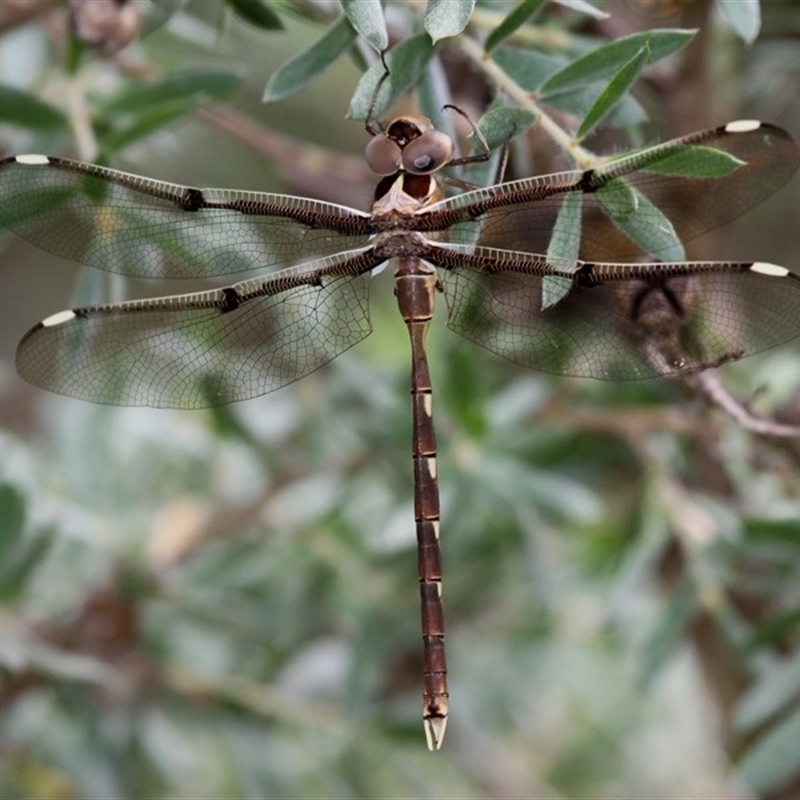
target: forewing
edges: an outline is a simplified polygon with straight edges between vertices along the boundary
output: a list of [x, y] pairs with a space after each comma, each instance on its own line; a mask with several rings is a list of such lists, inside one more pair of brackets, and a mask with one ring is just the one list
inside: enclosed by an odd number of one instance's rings
[[65, 395], [103, 404], [197, 409], [247, 399], [268, 393], [311, 373], [371, 333], [368, 305], [369, 271], [382, 261], [367, 249], [288, 270], [268, 278], [257, 278], [213, 291], [79, 309], [56, 314], [31, 329], [19, 343], [16, 365], [21, 376], [35, 385]]
[[690, 135], [613, 160], [593, 170], [564, 172], [501, 184], [447, 199], [420, 214], [422, 230], [450, 230], [445, 238], [455, 243], [481, 245], [540, 254], [547, 254], [553, 229], [566, 196], [578, 193], [581, 198], [580, 220], [564, 235], [563, 252], [576, 252], [584, 260], [633, 260], [649, 255], [672, 261], [682, 259], [681, 242], [729, 222], [767, 198], [790, 179], [800, 164], [800, 151], [787, 132], [765, 123], [740, 122]]
[[142, 278], [196, 278], [243, 273], [255, 269], [280, 268], [364, 246], [369, 234], [369, 216], [347, 207], [292, 196], [223, 189], [199, 189], [159, 181], [72, 160], [39, 156], [21, 156], [0, 161], [0, 226], [6, 227], [43, 249], [61, 257], [115, 273]]

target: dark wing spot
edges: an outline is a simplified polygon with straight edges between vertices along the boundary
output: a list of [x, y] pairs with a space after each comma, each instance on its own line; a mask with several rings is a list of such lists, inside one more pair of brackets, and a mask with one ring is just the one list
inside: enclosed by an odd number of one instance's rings
[[183, 196], [181, 205], [184, 210], [189, 211], [196, 211], [207, 206], [207, 203], [201, 190], [193, 188], [187, 188]]
[[238, 292], [232, 287], [226, 287], [221, 290], [222, 294], [220, 305], [220, 311], [224, 314], [235, 310], [242, 304], [242, 299]]

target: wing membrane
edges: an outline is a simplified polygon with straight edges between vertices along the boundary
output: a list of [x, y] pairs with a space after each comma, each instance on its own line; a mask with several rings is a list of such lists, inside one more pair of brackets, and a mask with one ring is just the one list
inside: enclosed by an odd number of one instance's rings
[[219, 290], [86, 308], [56, 314], [30, 330], [21, 341], [17, 353], [17, 370], [27, 381], [58, 393], [103, 404], [197, 409], [252, 398], [277, 389], [307, 375], [360, 341], [371, 332], [368, 304], [369, 271], [381, 262], [369, 249], [315, 262], [300, 269], [286, 270], [271, 277], [250, 279]]
[[[718, 365], [785, 343], [800, 335], [800, 278], [782, 268], [750, 262], [694, 262], [647, 264], [579, 263], [577, 271], [559, 268], [523, 253], [444, 246], [433, 248], [426, 258], [440, 266], [440, 282], [448, 308], [448, 326], [460, 335], [517, 364], [550, 373], [615, 380], [682, 374]], [[547, 305], [548, 281], [560, 289], [558, 302]]]
[[547, 253], [551, 234], [565, 196], [579, 192], [582, 198], [581, 224], [573, 226], [574, 241], [563, 242], [565, 251], [575, 251], [584, 260], [635, 260], [644, 254], [674, 260], [677, 245], [732, 220], [766, 199], [791, 178], [800, 163], [800, 152], [791, 137], [779, 128], [761, 123], [740, 122], [693, 134], [613, 160], [594, 170], [565, 172], [515, 181], [470, 192], [437, 203], [419, 215], [421, 230], [444, 230], [453, 226], [448, 241], [543, 254]]
[[68, 159], [23, 156], [0, 161], [0, 223], [48, 252], [100, 269], [140, 278], [199, 278], [242, 273], [258, 268], [280, 268], [364, 246], [369, 233], [369, 216], [355, 209], [291, 196], [224, 189], [198, 189], [159, 181]]

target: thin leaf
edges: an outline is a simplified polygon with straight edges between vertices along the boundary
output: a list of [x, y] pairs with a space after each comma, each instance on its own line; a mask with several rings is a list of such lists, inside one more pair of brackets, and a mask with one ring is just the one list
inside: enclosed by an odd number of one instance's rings
[[210, 99], [220, 100], [230, 97], [241, 84], [242, 75], [232, 70], [224, 69], [205, 70], [191, 69], [167, 74], [163, 79], [150, 83], [132, 85], [102, 106], [105, 113], [152, 113], [156, 107], [181, 103], [192, 106]]
[[[422, 33], [403, 41], [386, 53], [386, 59], [389, 70], [389, 76], [384, 83], [374, 108], [374, 115], [380, 117], [397, 98], [406, 93], [416, 81], [433, 54], [434, 49], [428, 34]], [[352, 98], [347, 117], [353, 119], [365, 119], [369, 111], [376, 85], [384, 73], [384, 66], [379, 60], [363, 75]]]
[[[575, 115], [580, 118], [584, 117], [596, 102], [603, 89], [600, 83], [594, 85], [554, 96], [548, 102], [554, 107]], [[622, 128], [628, 128], [640, 124], [649, 118], [642, 107], [632, 95], [626, 93], [603, 121], [604, 126], [614, 126]]]
[[542, 97], [582, 87], [595, 82], [609, 78], [619, 70], [645, 46], [650, 50], [650, 64], [683, 48], [695, 36], [695, 31], [676, 29], [661, 29], [627, 36], [597, 48], [571, 62], [565, 67], [550, 76], [539, 88]]
[[[468, 166], [462, 176], [467, 181], [479, 186], [485, 186], [503, 179], [498, 171], [501, 167], [501, 158], [507, 154], [505, 149], [514, 137], [524, 132], [531, 125], [535, 118], [530, 112], [516, 107], [506, 107], [498, 102], [476, 123], [492, 154], [486, 162], [477, 162]], [[484, 152], [474, 135], [470, 134], [473, 144], [472, 153]], [[480, 226], [477, 226], [473, 241], [477, 240]]]
[[152, 4], [144, 20], [143, 19], [139, 38], [143, 38], [164, 25], [172, 19], [175, 15], [181, 11], [186, 4], [188, 0], [161, 0], [156, 4]]
[[493, 54], [494, 61], [522, 88], [528, 91], [537, 91], [547, 78], [564, 68], [568, 63], [564, 56], [545, 54], [538, 51], [504, 45], [496, 49]]
[[4, 563], [0, 568], [0, 601], [7, 602], [23, 592], [31, 581], [34, 574], [44, 559], [55, 540], [51, 531], [43, 531], [31, 537], [25, 543], [23, 547], [17, 549], [12, 559]]
[[66, 127], [67, 119], [58, 109], [38, 99], [29, 93], [6, 86], [0, 85], [0, 121], [18, 125], [34, 130], [43, 131], [53, 131]]
[[414, 89], [419, 110], [427, 118], [435, 121], [435, 126], [455, 141], [457, 137], [454, 120], [457, 115], [451, 110], [446, 110], [445, 106], [452, 103], [452, 94], [440, 59], [434, 54], [427, 67], [419, 76], [415, 84]]
[[800, 691], [800, 654], [795, 654], [791, 659], [772, 667], [765, 669], [756, 682], [745, 694], [735, 709], [734, 722], [736, 729], [745, 732], [751, 732], [767, 722], [793, 701]]
[[[501, 44], [492, 54], [495, 62], [521, 87], [528, 91], [540, 93], [540, 88], [549, 77], [564, 68], [568, 62], [561, 56], [554, 56]], [[592, 82], [548, 97], [548, 102], [558, 108], [580, 117], [584, 116], [596, 101], [603, 88], [599, 82]], [[646, 120], [646, 116], [637, 101], [629, 95], [625, 95], [617, 106], [612, 110], [610, 119], [606, 119], [606, 124], [614, 124], [625, 128]]]
[[748, 45], [753, 43], [759, 34], [761, 26], [761, 12], [759, 0], [716, 0], [716, 7], [731, 29]]
[[508, 144], [514, 137], [527, 129], [535, 121], [535, 116], [529, 111], [515, 107], [508, 107], [502, 106], [492, 109], [482, 116], [478, 123], [479, 128], [491, 150]]
[[641, 685], [646, 688], [655, 677], [682, 638], [686, 630], [694, 617], [697, 606], [697, 600], [694, 590], [686, 578], [676, 588], [661, 618], [645, 643], [642, 661], [640, 679]]
[[730, 174], [745, 164], [745, 162], [724, 151], [704, 146], [690, 146], [681, 149], [669, 156], [646, 167], [650, 171], [676, 176], [707, 178], [723, 177]]
[[501, 22], [487, 37], [484, 47], [485, 52], [491, 52], [499, 43], [512, 34], [536, 14], [544, 4], [545, 0], [522, 0]]
[[[578, 258], [580, 246], [582, 196], [576, 192], [565, 195], [548, 244], [547, 260], [561, 269], [574, 269]], [[571, 289], [571, 282], [561, 277], [553, 276], [544, 276], [542, 288], [542, 310], [549, 308], [559, 302]]]
[[750, 653], [754, 653], [762, 648], [776, 644], [786, 637], [791, 635], [800, 626], [800, 607], [783, 612], [775, 614], [760, 622], [757, 628], [748, 639], [744, 648]]
[[475, 6], [475, 0], [428, 0], [424, 18], [424, 26], [434, 43], [442, 39], [458, 35], [466, 28]]
[[606, 19], [611, 15], [593, 5], [585, 0], [553, 0], [553, 2], [563, 7], [583, 13], [596, 19]]
[[755, 795], [762, 796], [785, 783], [800, 771], [800, 748], [797, 743], [800, 739], [800, 709], [795, 709], [792, 713], [758, 740], [745, 754], [738, 769], [738, 777]]
[[544, 275], [542, 279], [542, 287], [541, 310], [545, 310], [555, 305], [563, 299], [570, 291], [572, 287], [572, 281], [561, 276]]
[[597, 191], [597, 197], [610, 219], [647, 253], [657, 252], [663, 260], [678, 261], [685, 260], [684, 247], [671, 222], [656, 206], [622, 179], [614, 179]]
[[7, 563], [13, 550], [17, 547], [24, 531], [25, 511], [25, 498], [17, 488], [9, 484], [1, 484], [0, 489], [0, 565]]
[[196, 103], [176, 101], [170, 104], [163, 104], [157, 107], [150, 112], [137, 116], [134, 121], [120, 128], [116, 128], [99, 136], [99, 142], [103, 156], [107, 157], [112, 153], [122, 149], [137, 141], [161, 130], [174, 122], [181, 117], [192, 112], [196, 107]]
[[356, 37], [356, 32], [344, 16], [333, 23], [327, 30], [324, 35], [306, 50], [283, 64], [270, 78], [265, 88], [262, 98], [263, 102], [273, 102], [289, 96], [299, 91], [324, 71], [349, 47]]
[[630, 88], [637, 79], [649, 61], [649, 50], [645, 44], [628, 62], [627, 61], [613, 77], [584, 117], [576, 133], [576, 139], [579, 141], [583, 139], [608, 116], [615, 107], [619, 104]]
[[745, 532], [747, 541], [763, 542], [770, 543], [775, 542], [786, 543], [796, 546], [800, 545], [800, 521], [794, 517], [770, 518], [749, 519], [745, 521]]
[[25, 498], [17, 488], [4, 483], [0, 488], [0, 602], [8, 602], [25, 590], [33, 574], [53, 542], [52, 532], [48, 530], [41, 530], [32, 535], [25, 536], [26, 524]]
[[272, 3], [267, 0], [225, 0], [238, 17], [255, 26], [267, 30], [280, 30], [284, 28], [283, 24], [277, 13], [273, 10]]
[[379, 52], [384, 51], [388, 46], [388, 36], [382, 4], [379, 0], [341, 0], [344, 12], [353, 28]]

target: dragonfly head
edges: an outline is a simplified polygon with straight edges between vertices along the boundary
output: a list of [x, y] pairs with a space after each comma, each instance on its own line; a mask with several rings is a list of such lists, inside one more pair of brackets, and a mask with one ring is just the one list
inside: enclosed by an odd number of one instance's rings
[[413, 175], [428, 175], [444, 167], [452, 160], [454, 152], [454, 144], [448, 135], [435, 129], [428, 118], [408, 116], [394, 119], [382, 132], [376, 134], [366, 147], [365, 156], [369, 167], [379, 175], [392, 175], [399, 172], [409, 173]]

